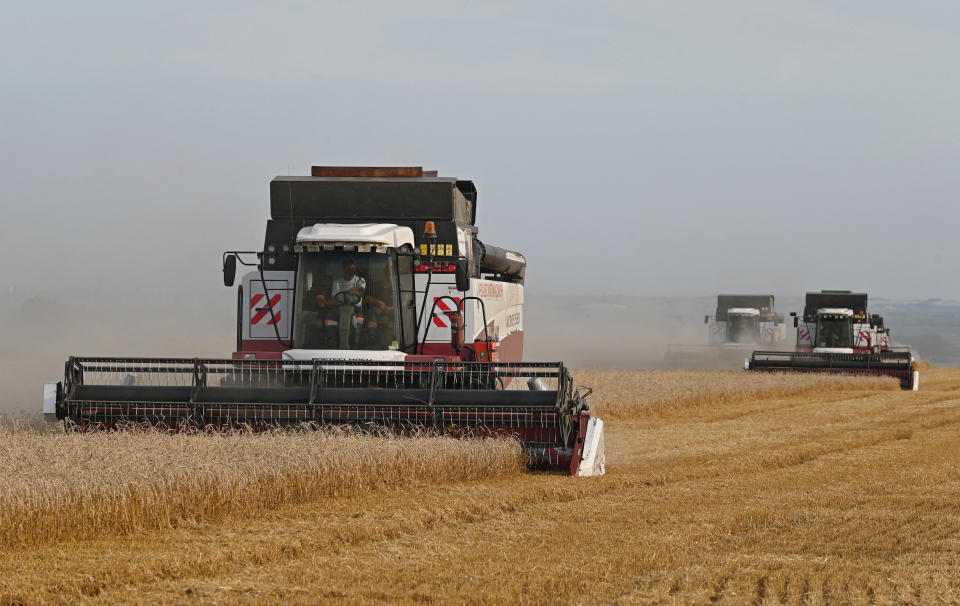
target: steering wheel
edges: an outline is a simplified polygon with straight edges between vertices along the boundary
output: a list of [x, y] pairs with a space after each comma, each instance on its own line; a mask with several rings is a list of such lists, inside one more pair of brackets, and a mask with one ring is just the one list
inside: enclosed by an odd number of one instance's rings
[[337, 305], [348, 306], [355, 306], [359, 304], [361, 299], [359, 296], [352, 294], [348, 291], [342, 291], [333, 296]]

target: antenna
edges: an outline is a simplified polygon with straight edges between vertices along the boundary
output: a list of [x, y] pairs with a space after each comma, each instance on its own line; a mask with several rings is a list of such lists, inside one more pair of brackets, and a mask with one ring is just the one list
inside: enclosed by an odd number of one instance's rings
[[[295, 225], [293, 217], [292, 185], [292, 181], [288, 179], [288, 194], [290, 222], [291, 224], [291, 236], [295, 241], [296, 236], [294, 233]], [[288, 177], [290, 176], [289, 167], [288, 165]]]

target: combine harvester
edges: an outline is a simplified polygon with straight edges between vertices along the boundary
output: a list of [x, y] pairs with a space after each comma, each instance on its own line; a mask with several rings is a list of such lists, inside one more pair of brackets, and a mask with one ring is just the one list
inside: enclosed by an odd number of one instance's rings
[[313, 167], [312, 176], [275, 178], [270, 185], [271, 218], [267, 221], [263, 251], [223, 253], [224, 285], [234, 285], [237, 265], [249, 268], [237, 290], [237, 350], [230, 359], [69, 358], [62, 383], [45, 384], [44, 413], [80, 430], [109, 429], [128, 423], [172, 428], [275, 427], [305, 424], [379, 427], [405, 434], [428, 430], [459, 436], [514, 436], [523, 444], [531, 468], [562, 471], [583, 477], [605, 473], [603, 422], [590, 414], [585, 396], [562, 363], [522, 362], [525, 259], [521, 254], [480, 242], [475, 224], [477, 192], [472, 181], [439, 177], [418, 167]]
[[825, 290], [818, 292], [807, 292], [802, 318], [791, 312], [797, 332], [796, 352], [756, 351], [745, 361], [746, 370], [784, 372], [829, 372], [864, 375], [892, 376], [900, 379], [902, 389], [918, 390], [919, 376], [913, 355], [908, 348], [891, 348], [889, 344], [889, 329], [884, 327], [883, 318], [877, 314], [869, 315], [867, 309], [867, 294], [848, 291]]
[[786, 327], [783, 316], [774, 312], [774, 295], [720, 294], [718, 298], [715, 316], [704, 316], [704, 324], [708, 326], [708, 344], [692, 345], [670, 344], [664, 356], [665, 367], [672, 368], [712, 369], [717, 368], [739, 368], [745, 356], [759, 346], [774, 349], [783, 348], [786, 343]]

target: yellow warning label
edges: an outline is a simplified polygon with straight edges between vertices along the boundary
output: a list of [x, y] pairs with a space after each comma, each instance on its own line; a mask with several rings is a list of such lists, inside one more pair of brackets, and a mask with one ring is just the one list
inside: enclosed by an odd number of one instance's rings
[[420, 244], [420, 254], [426, 256], [426, 255], [445, 256], [454, 256], [454, 249], [452, 244]]

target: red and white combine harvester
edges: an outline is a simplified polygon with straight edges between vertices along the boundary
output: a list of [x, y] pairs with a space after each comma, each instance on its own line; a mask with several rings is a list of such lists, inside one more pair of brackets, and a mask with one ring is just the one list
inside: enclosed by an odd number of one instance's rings
[[753, 295], [749, 294], [719, 294], [717, 298], [716, 313], [704, 316], [704, 324], [708, 326], [708, 344], [670, 344], [664, 356], [664, 363], [667, 368], [692, 368], [697, 369], [724, 368], [735, 369], [740, 367], [746, 354], [758, 346], [770, 349], [783, 349], [786, 339], [786, 326], [782, 315], [774, 311], [774, 294]]
[[228, 359], [69, 358], [63, 382], [45, 385], [44, 412], [78, 429], [112, 428], [127, 422], [165, 427], [270, 427], [299, 424], [373, 426], [406, 433], [427, 429], [459, 436], [516, 436], [528, 454], [531, 468], [557, 470], [583, 476], [605, 473], [603, 422], [590, 414], [585, 392], [578, 390], [563, 363], [522, 362], [525, 259], [521, 254], [482, 243], [476, 226], [477, 192], [472, 181], [441, 177], [417, 167], [314, 167], [311, 176], [274, 178], [270, 186], [270, 210], [262, 251], [228, 251], [223, 258], [224, 284], [233, 287], [238, 264], [249, 269], [241, 278], [237, 298], [237, 351]]
[[807, 293], [803, 315], [792, 314], [797, 332], [796, 352], [756, 351], [745, 362], [746, 370], [786, 372], [833, 372], [851, 374], [891, 376], [899, 379], [904, 389], [918, 390], [919, 376], [914, 358], [909, 348], [891, 348], [889, 341], [890, 331], [884, 325], [882, 316], [867, 313], [867, 294], [848, 291], [825, 290]]

